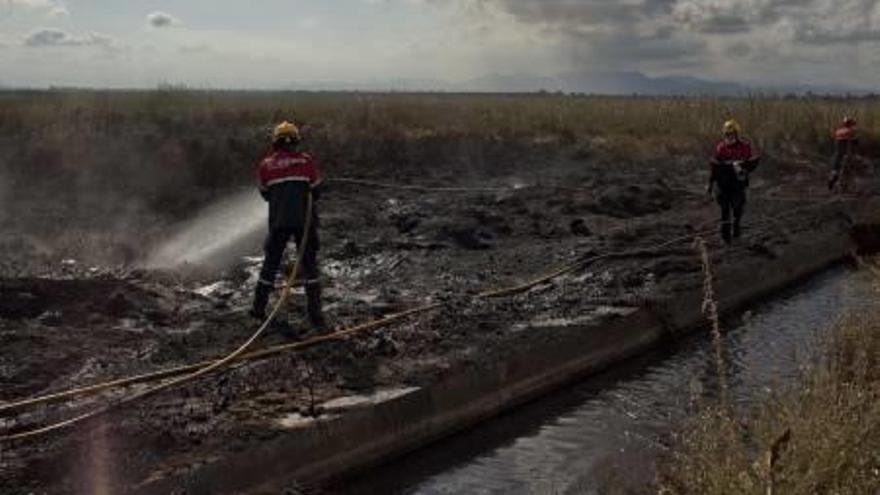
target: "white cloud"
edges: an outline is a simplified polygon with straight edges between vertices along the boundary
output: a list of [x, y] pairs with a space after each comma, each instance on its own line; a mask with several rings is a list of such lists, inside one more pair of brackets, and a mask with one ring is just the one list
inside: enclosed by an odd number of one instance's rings
[[204, 54], [213, 52], [214, 50], [212, 46], [206, 43], [196, 43], [192, 44], [186, 44], [179, 46], [178, 51], [184, 54]]
[[71, 15], [70, 10], [66, 6], [60, 5], [56, 5], [47, 11], [47, 16], [54, 18], [58, 18], [67, 17]]
[[24, 39], [23, 44], [28, 47], [36, 48], [65, 46], [69, 47], [84, 46], [95, 46], [112, 47], [116, 45], [116, 40], [110, 36], [101, 33], [93, 32], [89, 32], [81, 34], [71, 34], [65, 31], [54, 28], [42, 28], [31, 33]]
[[0, 7], [8, 10], [11, 9], [48, 9], [54, 7], [54, 3], [48, 0], [0, 0]]
[[0, 0], [0, 11], [10, 12], [21, 11], [43, 12], [49, 17], [57, 18], [58, 17], [65, 17], [70, 15], [69, 9], [62, 3], [58, 1], [48, 0]]
[[148, 14], [146, 18], [148, 22], [152, 27], [159, 28], [167, 27], [178, 24], [182, 21], [176, 17], [163, 11], [158, 11]]

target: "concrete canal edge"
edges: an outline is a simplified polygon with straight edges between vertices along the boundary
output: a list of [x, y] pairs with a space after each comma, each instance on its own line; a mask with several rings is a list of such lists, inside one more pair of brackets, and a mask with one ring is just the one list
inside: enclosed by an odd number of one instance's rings
[[[290, 430], [259, 446], [196, 469], [192, 472], [146, 483], [133, 491], [139, 494], [162, 494], [173, 493], [206, 494], [254, 492], [277, 493], [282, 484], [293, 480], [313, 482], [344, 476], [387, 461], [497, 415], [516, 406], [641, 353], [667, 340], [705, 327], [705, 318], [701, 313], [702, 291], [693, 291], [659, 307], [636, 309], [598, 325], [577, 328], [541, 329], [549, 337], [536, 345], [513, 353], [505, 360], [451, 372], [438, 382], [385, 401], [349, 411], [337, 417]], [[842, 221], [830, 228], [824, 225], [801, 243], [787, 245], [775, 259], [753, 260], [746, 265], [716, 272], [715, 288], [720, 311], [730, 314], [796, 283], [848, 257], [857, 246], [853, 236], [858, 234], [869, 237], [880, 228], [880, 217], [853, 216], [859, 224], [852, 230]]]

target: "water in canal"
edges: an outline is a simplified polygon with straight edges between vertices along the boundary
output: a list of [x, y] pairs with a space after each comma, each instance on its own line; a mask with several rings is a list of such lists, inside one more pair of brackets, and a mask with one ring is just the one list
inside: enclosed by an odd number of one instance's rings
[[[543, 494], [596, 493], [611, 477], [613, 485], [638, 485], [653, 477], [653, 462], [664, 449], [670, 434], [686, 415], [696, 390], [715, 391], [716, 373], [710, 336], [696, 335], [651, 353], [456, 436], [413, 453], [398, 462], [375, 470], [330, 491], [345, 493], [408, 494]], [[765, 396], [770, 389], [790, 384], [813, 347], [845, 311], [866, 307], [876, 295], [869, 275], [838, 266], [726, 323], [725, 341], [731, 394], [741, 411]]]

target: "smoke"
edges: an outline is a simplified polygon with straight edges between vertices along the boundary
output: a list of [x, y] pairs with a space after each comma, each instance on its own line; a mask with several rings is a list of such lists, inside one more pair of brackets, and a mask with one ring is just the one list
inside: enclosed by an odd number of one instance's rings
[[144, 263], [144, 268], [155, 269], [177, 269], [191, 267], [219, 269], [227, 266], [243, 255], [250, 253], [265, 227], [266, 215], [266, 205], [255, 192], [251, 190], [240, 193], [207, 207], [191, 221], [179, 228], [164, 242], [151, 252]]

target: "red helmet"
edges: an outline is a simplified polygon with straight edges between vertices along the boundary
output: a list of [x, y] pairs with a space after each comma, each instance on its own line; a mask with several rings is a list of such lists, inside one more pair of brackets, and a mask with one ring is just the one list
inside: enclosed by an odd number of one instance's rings
[[856, 125], [856, 121], [854, 117], [849, 116], [845, 116], [843, 119], [843, 125], [847, 127], [853, 127]]

